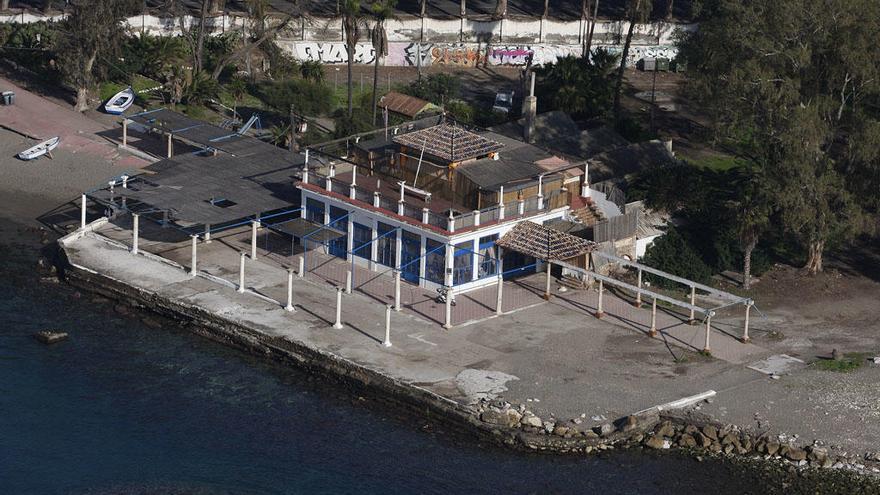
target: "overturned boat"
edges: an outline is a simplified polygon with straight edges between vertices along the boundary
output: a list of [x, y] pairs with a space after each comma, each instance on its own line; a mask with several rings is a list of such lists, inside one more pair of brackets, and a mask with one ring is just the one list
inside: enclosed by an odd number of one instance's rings
[[23, 160], [31, 160], [40, 157], [49, 153], [57, 147], [60, 142], [60, 137], [55, 136], [19, 153], [17, 156]]
[[116, 94], [107, 101], [104, 106], [106, 113], [116, 115], [121, 114], [131, 106], [135, 99], [135, 94], [132, 88], [129, 87]]

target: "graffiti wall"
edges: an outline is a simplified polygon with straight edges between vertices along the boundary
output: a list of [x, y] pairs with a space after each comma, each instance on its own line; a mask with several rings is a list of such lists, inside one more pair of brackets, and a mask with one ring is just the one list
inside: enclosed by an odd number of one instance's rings
[[[433, 43], [391, 42], [389, 46], [389, 54], [382, 63], [387, 66], [431, 67], [436, 66], [472, 67], [485, 66], [525, 66], [529, 64], [539, 66], [549, 63], [555, 63], [558, 59], [569, 55], [580, 56], [583, 48], [579, 45], [502, 45], [479, 43]], [[347, 64], [347, 49], [343, 42], [304, 42], [298, 41], [291, 43], [278, 43], [283, 47], [297, 60], [308, 60], [331, 64]], [[655, 46], [632, 46], [627, 58], [627, 65], [634, 66], [640, 59], [648, 57], [673, 59], [677, 52], [675, 46]], [[354, 58], [355, 64], [372, 64], [375, 60], [375, 52], [369, 43], [359, 43], [356, 48]], [[618, 45], [602, 46], [613, 53], [620, 53], [623, 49]]]

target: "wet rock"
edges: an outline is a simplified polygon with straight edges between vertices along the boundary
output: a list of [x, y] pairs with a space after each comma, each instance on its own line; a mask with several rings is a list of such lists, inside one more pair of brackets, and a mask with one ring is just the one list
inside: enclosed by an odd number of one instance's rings
[[655, 431], [655, 434], [664, 437], [673, 437], [675, 434], [675, 430], [671, 422], [665, 421], [659, 425]]
[[68, 338], [68, 334], [65, 332], [54, 331], [48, 330], [38, 332], [34, 335], [37, 340], [47, 345], [62, 341]]
[[538, 417], [531, 413], [527, 411], [523, 415], [520, 421], [522, 425], [537, 428], [541, 428], [543, 425], [543, 421]]
[[697, 427], [691, 424], [688, 424], [684, 429], [684, 433], [691, 435], [691, 436], [695, 437], [699, 430]]
[[600, 435], [596, 432], [592, 430], [587, 430], [583, 432], [583, 436], [588, 439], [598, 439]]
[[632, 415], [628, 415], [617, 422], [617, 427], [620, 431], [625, 433], [637, 429], [639, 426], [639, 422], [637, 417]]
[[821, 447], [812, 446], [807, 448], [807, 456], [808, 460], [818, 462], [820, 463], [828, 457], [828, 453], [827, 450]]
[[521, 419], [521, 417], [519, 413], [513, 409], [501, 410], [497, 408], [489, 408], [482, 413], [480, 417], [481, 420], [487, 423], [500, 426], [514, 427], [518, 425]]
[[543, 423], [543, 427], [544, 431], [548, 434], [552, 433], [555, 427], [555, 422], [553, 421], [544, 421]]
[[571, 430], [567, 427], [562, 425], [556, 425], [553, 430], [553, 434], [557, 436], [564, 437], [567, 435], [569, 435]]
[[600, 436], [605, 437], [613, 433], [614, 429], [613, 425], [609, 423], [605, 423], [594, 428], [594, 431]]

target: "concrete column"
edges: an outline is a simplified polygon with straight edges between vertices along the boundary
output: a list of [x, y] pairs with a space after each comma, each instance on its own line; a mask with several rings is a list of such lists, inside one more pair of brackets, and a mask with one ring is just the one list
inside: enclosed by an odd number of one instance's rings
[[245, 275], [245, 259], [246, 253], [242, 251], [240, 254], [240, 268], [238, 290], [239, 293], [243, 293], [245, 290], [245, 281], [244, 283]]
[[711, 353], [710, 343], [711, 315], [706, 315], [705, 336], [705, 342], [703, 350], [704, 353]]
[[524, 204], [525, 202], [523, 198], [519, 198], [518, 200], [517, 209], [518, 215], [524, 215]]
[[198, 235], [194, 233], [191, 237], [191, 264], [190, 275], [194, 278], [197, 274], [197, 255]]
[[[127, 189], [127, 184], [129, 177], [130, 176], [124, 175], [121, 177], [122, 181], [122, 185], [123, 189]], [[123, 198], [123, 202], [125, 199], [126, 198]]]
[[[635, 307], [640, 308], [642, 304], [642, 298], [641, 291], [637, 291], [636, 298]], [[639, 267], [637, 277], [637, 285], [638, 289], [642, 289], [642, 271]]]
[[287, 270], [287, 303], [284, 309], [289, 312], [295, 312], [295, 309], [293, 305], [293, 271], [290, 267]]
[[426, 265], [426, 258], [425, 260], [427, 250], [426, 243], [427, 238], [423, 236], [420, 236], [419, 265], [419, 286], [423, 286], [424, 281], [425, 277]]
[[378, 256], [378, 245], [376, 240], [378, 233], [378, 223], [375, 219], [371, 223], [371, 238], [373, 241], [369, 244], [370, 250], [370, 262], [369, 264], [370, 270], [375, 270]]
[[479, 252], [479, 239], [474, 239], [471, 246], [472, 256], [472, 281], [476, 281], [479, 275], [478, 274], [480, 262], [480, 257], [477, 253]]
[[695, 286], [691, 286], [690, 299], [690, 303], [692, 307], [690, 310], [689, 321], [692, 325], [695, 321], [695, 311], [693, 307], [695, 304]]
[[443, 328], [448, 329], [452, 327], [451, 323], [452, 319], [452, 289], [451, 285], [446, 287], [447, 291], [445, 297], [445, 318]]
[[394, 266], [399, 272], [402, 264], [402, 229], [397, 229], [395, 233], [395, 259]]
[[356, 199], [356, 186], [355, 184], [351, 184], [349, 188], [349, 198], [353, 200]]
[[657, 301], [655, 296], [652, 300], [652, 305], [651, 326], [649, 332], [649, 336], [656, 336], [657, 332], [656, 324], [657, 310]]
[[304, 257], [299, 255], [298, 260], [298, 275], [300, 278], [304, 277], [305, 272]]
[[445, 271], [444, 278], [446, 286], [451, 288], [453, 286], [454, 276], [453, 278], [454, 255], [454, 247], [450, 244], [446, 244], [445, 253]]
[[167, 158], [171, 158], [173, 154], [172, 134], [171, 136], [170, 132], [167, 136]]
[[401, 274], [400, 270], [395, 270], [394, 275], [395, 288], [394, 291], [394, 310], [399, 312], [401, 309]]
[[538, 209], [541, 210], [544, 208], [544, 204], [543, 183], [543, 175], [539, 175], [538, 194]]
[[429, 215], [430, 211], [429, 208], [425, 207], [422, 210], [422, 223], [427, 224], [429, 223]]
[[545, 300], [549, 300], [551, 295], [550, 289], [551, 283], [551, 270], [552, 264], [549, 260], [545, 262], [546, 266], [546, 270], [545, 291], [544, 296], [543, 296]]
[[450, 210], [447, 220], [447, 231], [452, 232], [456, 231], [455, 230], [455, 220], [452, 211]]
[[336, 320], [332, 327], [335, 329], [342, 329], [343, 325], [341, 319], [342, 295], [343, 289], [340, 287], [336, 287]]
[[122, 127], [123, 131], [122, 138], [122, 147], [125, 148], [127, 147], [127, 135], [128, 119], [124, 118], [122, 122]]
[[479, 226], [481, 222], [481, 214], [479, 210], [473, 210], [474, 224], [474, 226]]
[[259, 221], [252, 221], [251, 226], [251, 259], [257, 259], [257, 232], [259, 225]]
[[504, 187], [500, 185], [498, 204], [499, 208], [499, 212], [498, 216], [499, 220], [504, 220], [505, 216], [505, 208], [504, 201], [503, 196], [504, 198]]
[[392, 345], [390, 338], [390, 326], [392, 305], [386, 305], [385, 318], [385, 335], [384, 340], [382, 345], [385, 347], [391, 347]]
[[503, 312], [502, 305], [503, 307], [503, 278], [500, 272], [498, 276], [496, 292], [496, 306], [495, 313], [500, 316]]
[[206, 223], [205, 228], [204, 237], [204, 242], [207, 244], [211, 243], [211, 225]]
[[85, 228], [87, 221], [86, 222], [87, 210], [87, 198], [85, 194], [81, 194], [81, 228]]
[[597, 311], [595, 315], [598, 319], [604, 317], [603, 305], [604, 285], [602, 280], [600, 278], [599, 283], [598, 292], [598, 296]]
[[377, 208], [381, 207], [380, 206], [380, 193], [378, 192], [374, 192], [373, 199], [373, 206]]
[[346, 244], [346, 261], [352, 261], [353, 259], [354, 239], [353, 241], [354, 231], [354, 224], [353, 220], [350, 215], [347, 220], [347, 228], [346, 235], [347, 233]]
[[345, 285], [345, 293], [347, 294], [351, 294], [352, 288], [352, 272], [351, 270], [347, 270], [346, 274]]
[[744, 343], [749, 343], [750, 339], [748, 331], [749, 331], [749, 326], [750, 308], [754, 304], [750, 301], [746, 303], [745, 315], [743, 336], [741, 340]]
[[139, 234], [139, 214], [132, 213], [132, 218], [133, 222], [132, 239], [132, 243], [131, 254], [138, 254]]

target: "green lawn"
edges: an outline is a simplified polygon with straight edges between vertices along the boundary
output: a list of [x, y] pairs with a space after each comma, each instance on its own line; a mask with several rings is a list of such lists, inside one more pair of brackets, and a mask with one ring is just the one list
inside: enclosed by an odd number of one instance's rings
[[853, 371], [861, 367], [865, 362], [869, 355], [868, 353], [854, 352], [852, 353], [845, 353], [842, 359], [838, 360], [828, 359], [820, 360], [815, 363], [818, 368], [826, 371], [847, 372]]

